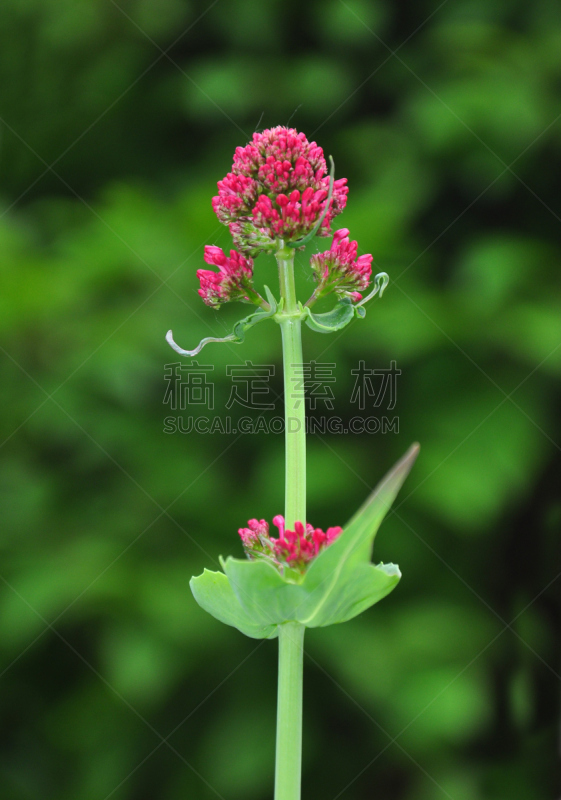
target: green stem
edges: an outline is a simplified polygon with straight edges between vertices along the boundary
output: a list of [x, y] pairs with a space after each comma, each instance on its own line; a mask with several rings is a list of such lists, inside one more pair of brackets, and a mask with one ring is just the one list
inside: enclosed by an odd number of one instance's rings
[[305, 626], [297, 622], [288, 622], [278, 627], [279, 649], [279, 668], [276, 753], [275, 800], [300, 800], [301, 794], [302, 713], [303, 683], [303, 642]]
[[[278, 264], [281, 295], [284, 301], [282, 311], [275, 316], [281, 327], [283, 348], [286, 462], [285, 471], [285, 526], [293, 531], [296, 520], [306, 523], [306, 450], [305, 405], [302, 368], [303, 362], [301, 335], [302, 313], [297, 303], [294, 276], [294, 248], [282, 247], [276, 254]], [[279, 659], [277, 729], [275, 779], [275, 800], [300, 800], [301, 794], [302, 712], [303, 676], [303, 641], [305, 626], [297, 622], [288, 622], [278, 627]]]
[[285, 468], [285, 522], [288, 529], [293, 530], [296, 520], [306, 524], [306, 450], [305, 405], [302, 368], [303, 362], [301, 335], [301, 320], [302, 314], [297, 304], [294, 279], [294, 249], [286, 247], [277, 252], [281, 293], [284, 303], [283, 311], [277, 315], [282, 334], [283, 351], [286, 459]]

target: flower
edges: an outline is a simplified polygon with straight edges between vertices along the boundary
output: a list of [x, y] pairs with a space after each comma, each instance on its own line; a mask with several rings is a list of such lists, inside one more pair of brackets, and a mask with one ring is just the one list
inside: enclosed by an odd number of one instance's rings
[[358, 257], [358, 241], [349, 241], [349, 229], [343, 228], [334, 233], [330, 250], [311, 256], [311, 264], [318, 286], [312, 295], [313, 301], [330, 292], [334, 291], [341, 296], [348, 296], [355, 302], [363, 298], [358, 290], [365, 290], [370, 282], [372, 271], [371, 264], [374, 256], [367, 254]]
[[250, 519], [248, 522], [248, 528], [240, 528], [238, 532], [242, 540], [244, 548], [251, 550], [263, 550], [269, 547], [269, 524], [264, 520]]
[[303, 572], [311, 561], [337, 538], [342, 532], [342, 527], [329, 527], [326, 532], [319, 528], [314, 528], [310, 523], [295, 522], [294, 531], [286, 529], [284, 516], [278, 515], [273, 518], [273, 525], [278, 528], [279, 538], [269, 536], [269, 524], [264, 520], [252, 519], [248, 521], [248, 528], [239, 528], [239, 534], [246, 553], [250, 559], [263, 557], [269, 560], [282, 571], [284, 567], [294, 568]]
[[[278, 238], [290, 245], [313, 230], [325, 209], [330, 181], [322, 148], [294, 129], [279, 126], [253, 135], [252, 141], [244, 147], [235, 148], [232, 170], [218, 184], [218, 195], [213, 198], [212, 205], [219, 220], [228, 226], [237, 246], [244, 254], [255, 255], [259, 252], [272, 249]], [[333, 193], [328, 210], [318, 232], [319, 236], [329, 236], [331, 220], [344, 209], [348, 192], [347, 179], [334, 180]]]
[[217, 308], [223, 303], [233, 300], [244, 300], [261, 304], [263, 300], [252, 287], [253, 267], [253, 262], [251, 258], [245, 258], [235, 250], [229, 251], [231, 256], [227, 257], [222, 249], [216, 246], [205, 246], [204, 260], [209, 264], [219, 267], [219, 273], [212, 270], [197, 270], [197, 276], [200, 282], [199, 294], [207, 305]]

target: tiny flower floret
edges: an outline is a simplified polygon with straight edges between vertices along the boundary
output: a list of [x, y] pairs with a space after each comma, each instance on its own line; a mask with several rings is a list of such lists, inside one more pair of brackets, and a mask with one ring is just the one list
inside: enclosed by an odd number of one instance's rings
[[238, 532], [242, 540], [244, 547], [249, 549], [258, 548], [262, 548], [268, 545], [269, 524], [264, 520], [250, 519], [247, 528], [240, 528]]
[[359, 290], [363, 291], [367, 288], [371, 278], [373, 256], [369, 254], [358, 256], [358, 241], [349, 241], [349, 229], [343, 228], [334, 233], [330, 250], [312, 256], [311, 264], [318, 286], [314, 294], [314, 299], [333, 291], [342, 296], [348, 296], [355, 302], [361, 300], [362, 296]]
[[232, 300], [248, 300], [252, 302], [261, 302], [252, 285], [253, 269], [253, 262], [251, 258], [245, 258], [235, 250], [230, 250], [230, 257], [226, 256], [223, 250], [216, 246], [205, 246], [204, 260], [208, 264], [218, 267], [219, 271], [201, 269], [197, 271], [197, 276], [200, 282], [200, 288], [198, 292], [206, 304], [212, 307], [219, 307], [222, 303]]
[[337, 538], [342, 532], [342, 527], [329, 527], [326, 532], [307, 523], [295, 522], [294, 531], [286, 529], [284, 516], [278, 515], [273, 518], [273, 524], [278, 530], [279, 534], [278, 539], [269, 535], [269, 524], [264, 520], [249, 519], [247, 528], [240, 528], [238, 532], [242, 541], [245, 552], [250, 559], [265, 558], [273, 563], [282, 572], [286, 566], [304, 572], [309, 563]]
[[[294, 129], [279, 126], [253, 135], [252, 141], [248, 145], [236, 148], [232, 169], [218, 184], [218, 194], [212, 201], [214, 211], [221, 222], [228, 225], [237, 247], [245, 254], [254, 256], [261, 252], [274, 249], [278, 238], [289, 244], [311, 232], [323, 213], [327, 200], [330, 181], [322, 148]], [[344, 209], [348, 194], [347, 179], [335, 180], [329, 207], [318, 232], [319, 236], [328, 236], [332, 219]]]

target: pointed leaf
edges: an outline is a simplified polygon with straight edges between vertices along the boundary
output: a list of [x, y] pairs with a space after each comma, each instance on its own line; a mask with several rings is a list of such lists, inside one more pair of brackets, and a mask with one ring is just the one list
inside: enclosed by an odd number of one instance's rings
[[191, 579], [190, 586], [196, 600], [202, 608], [223, 623], [237, 628], [246, 635], [252, 638], [274, 638], [277, 634], [275, 625], [261, 625], [242, 608], [227, 578], [223, 573], [206, 570], [200, 575]]
[[[265, 294], [271, 308], [271, 309], [280, 310], [280, 303], [277, 303], [276, 299], [272, 293], [267, 285], [264, 285]], [[281, 299], [281, 303], [285, 303], [282, 297]]]
[[419, 445], [413, 445], [404, 456], [383, 479], [368, 499], [345, 527], [340, 537], [320, 554], [311, 564], [306, 574], [303, 585], [309, 593], [306, 611], [299, 616], [299, 621], [304, 622], [309, 628], [319, 624], [314, 620], [323, 619], [322, 608], [328, 601], [331, 595], [343, 590], [357, 565], [363, 562], [369, 563], [374, 539], [378, 529], [409, 472], [419, 452]]

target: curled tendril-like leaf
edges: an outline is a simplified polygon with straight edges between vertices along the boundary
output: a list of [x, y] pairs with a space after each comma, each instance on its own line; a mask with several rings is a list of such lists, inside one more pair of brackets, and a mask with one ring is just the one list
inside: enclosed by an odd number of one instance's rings
[[374, 277], [374, 288], [367, 296], [355, 305], [355, 308], [361, 307], [374, 297], [377, 293], [381, 298], [389, 282], [389, 277], [387, 273], [381, 272]]
[[192, 350], [187, 350], [182, 348], [174, 341], [173, 337], [172, 330], [169, 330], [166, 335], [166, 340], [168, 343], [178, 354], [190, 357], [196, 356], [203, 348], [207, 344], [211, 342], [223, 343], [228, 342], [236, 342], [236, 337], [233, 333], [223, 338], [215, 337], [209, 337], [203, 338], [199, 344]]
[[277, 302], [267, 286], [264, 286], [269, 303], [269, 308], [266, 310], [260, 310], [236, 322], [233, 328], [233, 332], [225, 337], [206, 337], [192, 350], [187, 350], [182, 348], [174, 341], [172, 331], [168, 331], [165, 338], [168, 343], [178, 354], [190, 357], [197, 355], [203, 348], [207, 344], [212, 342], [221, 343], [229, 343], [239, 344], [244, 341], [246, 331], [255, 325], [273, 316], [282, 307]]

